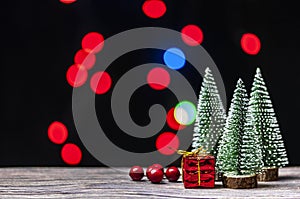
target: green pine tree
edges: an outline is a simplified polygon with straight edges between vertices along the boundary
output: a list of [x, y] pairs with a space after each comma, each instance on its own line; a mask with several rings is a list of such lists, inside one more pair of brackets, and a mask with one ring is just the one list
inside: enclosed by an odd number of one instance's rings
[[193, 150], [197, 149], [202, 146], [208, 152], [216, 156], [217, 150], [217, 145], [221, 134], [223, 133], [226, 119], [226, 113], [217, 88], [214, 78], [210, 69], [206, 68], [199, 96], [197, 108], [197, 113], [195, 122], [194, 126], [194, 130], [192, 146]]
[[284, 145], [280, 131], [277, 119], [272, 104], [271, 100], [264, 81], [261, 72], [261, 71], [258, 67], [256, 73], [254, 80], [251, 91], [250, 99], [249, 104], [249, 111], [253, 120], [252, 123], [255, 133], [259, 135], [261, 140], [260, 141], [262, 148], [262, 160], [265, 167], [280, 167], [285, 166], [288, 162], [287, 154]]
[[261, 171], [262, 167], [263, 167], [262, 154], [262, 144], [260, 135], [254, 130], [255, 126], [254, 125], [252, 114], [253, 108], [248, 105], [245, 117], [244, 131], [241, 137], [240, 142], [239, 163], [239, 169], [240, 174], [256, 174]]
[[225, 125], [224, 132], [221, 138], [218, 152], [216, 165], [218, 169], [218, 171], [224, 173], [229, 174], [240, 175], [241, 173], [239, 164], [240, 152], [240, 145], [244, 130], [244, 126], [246, 121], [246, 115], [248, 103], [248, 96], [243, 81], [239, 79], [236, 86], [231, 103]]

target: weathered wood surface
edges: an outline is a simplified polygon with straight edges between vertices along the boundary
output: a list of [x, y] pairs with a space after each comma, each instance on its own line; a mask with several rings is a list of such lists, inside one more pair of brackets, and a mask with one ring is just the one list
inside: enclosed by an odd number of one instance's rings
[[53, 167], [49, 168], [45, 167], [33, 168], [24, 167], [22, 168], [0, 168], [0, 198], [243, 198], [247, 197], [254, 198], [300, 198], [300, 167], [288, 167], [279, 170], [279, 181], [262, 182], [258, 182], [258, 188], [250, 189], [242, 189], [242, 190], [223, 188], [221, 182], [216, 182], [216, 188], [184, 189], [182, 182], [171, 183], [164, 179], [162, 184], [152, 184], [144, 177], [142, 182], [131, 181], [128, 174], [129, 168], [114, 170], [115, 169], [97, 167], [83, 168], [65, 167], [67, 168]]

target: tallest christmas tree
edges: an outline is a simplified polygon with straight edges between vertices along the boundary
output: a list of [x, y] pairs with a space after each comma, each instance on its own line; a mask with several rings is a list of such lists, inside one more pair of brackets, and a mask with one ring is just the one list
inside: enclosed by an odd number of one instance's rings
[[[276, 169], [274, 176], [278, 175], [278, 171], [277, 168], [284, 166], [288, 164], [288, 160], [282, 137], [280, 131], [277, 119], [270, 97], [260, 70], [258, 67], [256, 73], [254, 80], [251, 91], [249, 105], [248, 110], [251, 115], [251, 120], [253, 131], [260, 136], [261, 141], [262, 145], [262, 159], [265, 169]], [[270, 180], [273, 180], [271, 177]]]
[[206, 68], [199, 96], [197, 109], [197, 113], [194, 128], [193, 141], [192, 146], [193, 150], [197, 149], [200, 147], [202, 147], [215, 156], [217, 153], [217, 145], [220, 137], [224, 130], [226, 119], [226, 113], [217, 88], [214, 78], [210, 69]]

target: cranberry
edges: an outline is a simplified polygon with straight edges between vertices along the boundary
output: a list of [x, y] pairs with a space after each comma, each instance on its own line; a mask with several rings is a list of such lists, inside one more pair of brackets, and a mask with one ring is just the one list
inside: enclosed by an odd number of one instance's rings
[[162, 181], [164, 173], [163, 173], [161, 169], [157, 168], [152, 168], [148, 175], [149, 176], [149, 180], [153, 183], [160, 183]]
[[149, 166], [146, 170], [146, 175], [149, 180], [149, 174], [150, 172], [153, 168], [152, 164], [151, 166]]
[[156, 164], [158, 163], [154, 164], [153, 163], [152, 167], [155, 168], [161, 169], [164, 174], [164, 170], [162, 165], [160, 164]]
[[129, 175], [133, 181], [139, 181], [143, 178], [144, 174], [144, 171], [142, 167], [140, 166], [134, 166], [132, 167], [131, 168], [129, 174]]
[[165, 174], [167, 179], [171, 182], [175, 182], [179, 179], [180, 175], [180, 172], [178, 168], [174, 166], [172, 166], [167, 169]]
[[149, 175], [150, 171], [154, 168], [161, 169], [164, 174], [164, 170], [162, 165], [158, 164], [154, 164], [150, 166], [146, 169], [146, 175], [149, 180]]

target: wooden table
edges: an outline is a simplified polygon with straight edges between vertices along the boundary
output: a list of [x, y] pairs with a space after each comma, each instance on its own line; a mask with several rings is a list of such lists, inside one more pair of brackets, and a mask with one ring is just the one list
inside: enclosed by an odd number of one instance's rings
[[280, 180], [273, 182], [259, 182], [257, 189], [246, 189], [240, 190], [223, 188], [220, 182], [216, 182], [215, 188], [209, 189], [184, 189], [182, 182], [171, 183], [164, 179], [162, 184], [153, 184], [144, 177], [144, 181], [137, 182], [131, 181], [128, 174], [129, 168], [121, 168], [117, 170], [109, 168], [97, 167], [82, 168], [74, 167], [37, 167], [22, 167], [18, 168], [0, 168], [0, 198], [243, 198], [247, 197], [268, 198], [300, 198], [300, 167], [289, 167], [281, 169], [279, 173]]

